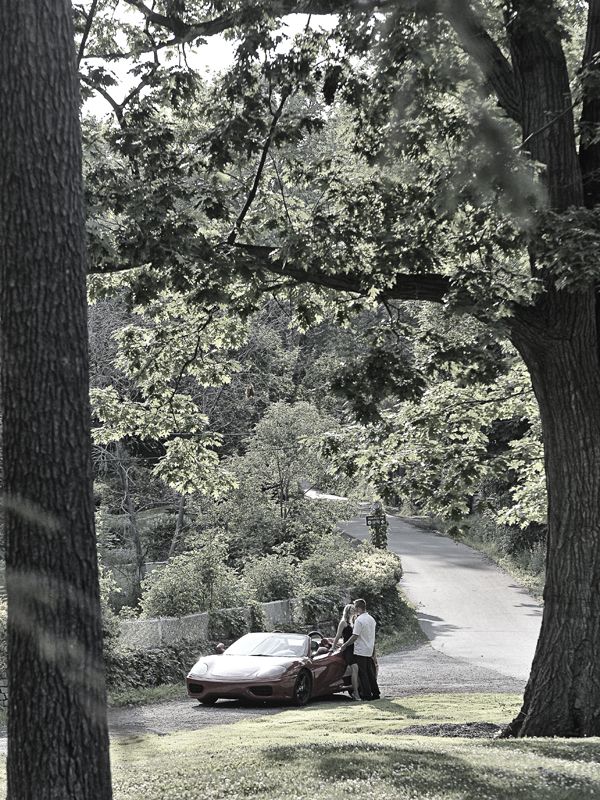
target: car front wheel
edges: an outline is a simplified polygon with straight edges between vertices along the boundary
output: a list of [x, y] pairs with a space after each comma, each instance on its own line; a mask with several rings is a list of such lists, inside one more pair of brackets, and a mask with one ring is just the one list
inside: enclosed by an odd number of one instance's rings
[[312, 687], [312, 678], [309, 672], [304, 669], [298, 676], [295, 683], [293, 694], [293, 701], [296, 706], [304, 706], [310, 699]]

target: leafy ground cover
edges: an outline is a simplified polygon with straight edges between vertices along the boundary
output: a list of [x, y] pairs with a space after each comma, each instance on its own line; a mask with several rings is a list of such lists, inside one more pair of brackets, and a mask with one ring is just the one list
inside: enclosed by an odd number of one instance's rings
[[437, 694], [355, 705], [347, 701], [316, 703], [305, 709], [292, 709], [277, 715], [166, 736], [129, 737], [112, 741], [112, 762], [115, 800], [207, 800], [249, 798], [300, 800], [322, 795], [337, 799], [352, 796], [420, 800], [577, 800], [600, 797], [600, 739], [501, 740], [434, 737], [403, 733], [420, 725], [430, 733], [432, 724], [492, 722], [506, 723], [521, 706], [517, 695]]

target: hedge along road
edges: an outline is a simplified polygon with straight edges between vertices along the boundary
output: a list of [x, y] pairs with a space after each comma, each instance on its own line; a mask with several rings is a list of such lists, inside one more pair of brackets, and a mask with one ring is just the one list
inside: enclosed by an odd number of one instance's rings
[[[541, 624], [542, 606], [510, 577], [478, 552], [434, 531], [421, 529], [397, 517], [388, 516], [388, 549], [401, 557], [404, 571], [401, 586], [409, 600], [415, 605], [419, 622], [432, 647], [444, 655], [471, 665], [493, 671], [521, 683], [528, 677]], [[359, 539], [368, 539], [369, 531], [363, 518], [342, 525], [344, 531]]]

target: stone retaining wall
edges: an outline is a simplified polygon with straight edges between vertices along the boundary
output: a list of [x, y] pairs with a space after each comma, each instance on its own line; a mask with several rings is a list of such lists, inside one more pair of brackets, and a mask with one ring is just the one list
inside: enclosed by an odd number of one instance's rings
[[[187, 640], [194, 641], [211, 638], [231, 638], [227, 630], [218, 630], [211, 622], [211, 612], [204, 612], [176, 618], [164, 618], [124, 620], [120, 622], [120, 641], [126, 646], [144, 649], [150, 649]], [[301, 601], [295, 598], [259, 604], [265, 618], [265, 629], [272, 630], [281, 627], [297, 626], [302, 627], [298, 620]], [[250, 626], [250, 610], [246, 607], [216, 611], [213, 619], [218, 620], [219, 616], [227, 615], [244, 619], [248, 630]], [[350, 601], [350, 592], [344, 592], [340, 598], [340, 603], [344, 604]], [[319, 625], [331, 627], [334, 620], [330, 619], [318, 620]]]

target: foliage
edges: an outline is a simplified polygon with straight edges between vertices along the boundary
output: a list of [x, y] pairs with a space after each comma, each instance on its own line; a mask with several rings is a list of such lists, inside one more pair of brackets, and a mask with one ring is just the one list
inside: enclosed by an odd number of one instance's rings
[[236, 639], [249, 631], [249, 623], [246, 608], [222, 608], [209, 611], [209, 626], [208, 624], [209, 637], [214, 638]]
[[248, 561], [244, 567], [243, 576], [250, 595], [258, 602], [269, 602], [294, 597], [297, 585], [297, 567], [295, 562], [292, 558], [276, 554], [271, 554], [261, 558]]
[[165, 684], [182, 683], [191, 666], [202, 652], [207, 652], [207, 645], [204, 641], [196, 643], [182, 643], [150, 649], [120, 648], [111, 649], [106, 656], [106, 677], [109, 690], [121, 690], [159, 686]]
[[100, 599], [101, 603], [104, 649], [105, 653], [111, 650], [115, 647], [119, 634], [119, 624], [117, 615], [112, 610], [110, 601], [112, 597], [120, 591], [114, 579], [109, 571], [100, 560], [99, 567]]
[[350, 563], [355, 558], [359, 557], [358, 544], [353, 544], [347, 539], [338, 533], [328, 533], [320, 537], [311, 554], [305, 559], [299, 563], [298, 568], [302, 581], [306, 584], [318, 587], [323, 586], [335, 586], [341, 588], [349, 588], [348, 576], [343, 565]]
[[398, 583], [402, 575], [401, 561], [398, 556], [365, 543], [354, 547], [339, 535], [333, 535], [324, 539], [320, 547], [316, 548], [312, 555], [299, 565], [304, 585], [301, 595], [302, 604], [312, 621], [320, 614], [322, 619], [332, 614], [334, 619], [340, 615], [340, 590], [351, 591], [353, 598], [362, 597], [367, 603], [368, 610], [376, 619], [381, 629], [400, 629], [405, 626], [411, 613], [398, 592]]
[[327, 586], [323, 587], [314, 587], [308, 586], [302, 592], [300, 598], [300, 614], [299, 623], [316, 627], [324, 621], [330, 622], [338, 620], [340, 607], [344, 605], [345, 601], [344, 593], [336, 587]]
[[151, 573], [144, 583], [141, 603], [143, 615], [148, 617], [167, 616], [180, 617], [189, 614], [215, 609], [236, 607], [244, 604], [246, 596], [242, 581], [236, 572], [226, 564], [226, 547], [222, 539], [215, 535], [210, 539], [204, 541], [200, 549], [174, 557], [164, 568]]
[[482, 514], [469, 517], [460, 538], [469, 545], [483, 552], [515, 578], [518, 583], [524, 586], [533, 594], [541, 598], [545, 581], [546, 527], [533, 524], [526, 528], [498, 524], [496, 519], [491, 514]]
[[250, 623], [249, 627], [251, 632], [258, 632], [265, 631], [267, 627], [267, 623], [266, 616], [262, 607], [261, 604], [254, 600], [250, 600], [248, 604]]

